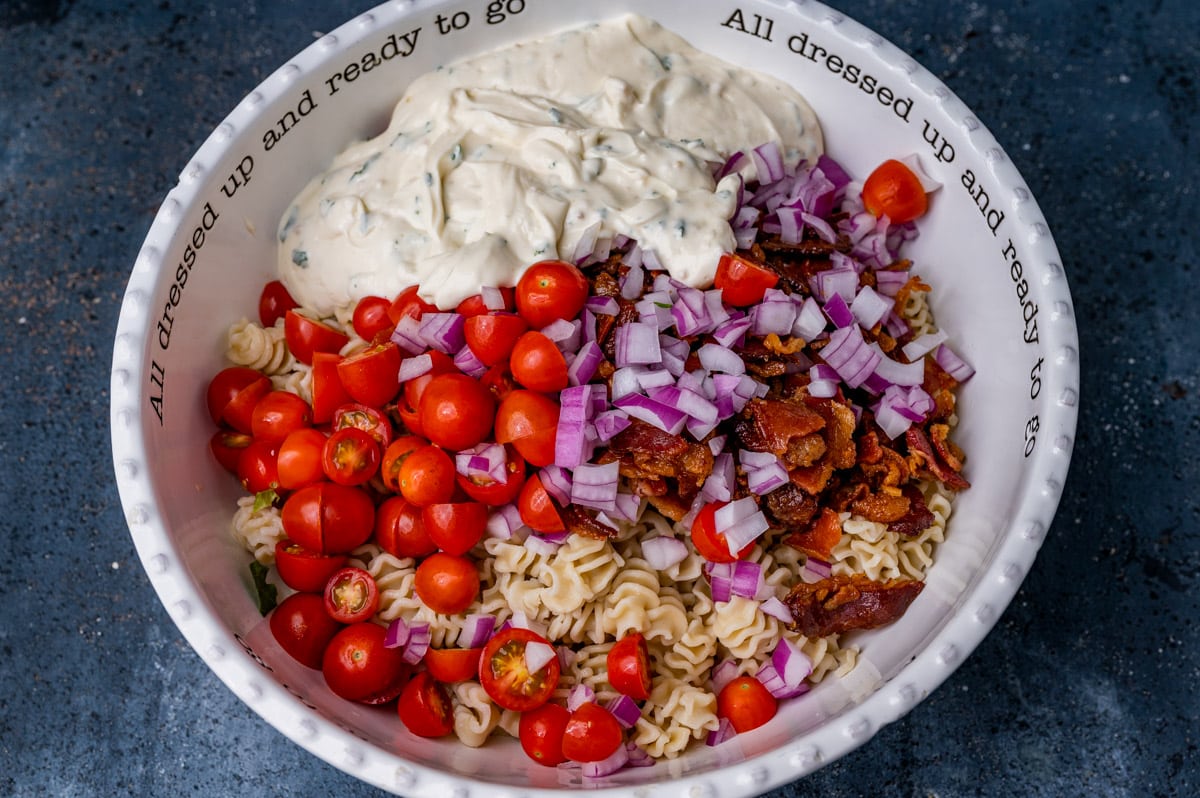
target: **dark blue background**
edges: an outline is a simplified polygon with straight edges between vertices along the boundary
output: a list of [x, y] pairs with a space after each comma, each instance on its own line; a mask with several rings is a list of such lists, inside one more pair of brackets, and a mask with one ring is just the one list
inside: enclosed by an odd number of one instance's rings
[[[774, 796], [1192, 796], [1199, 793], [1200, 553], [1200, 312], [1196, 311], [1199, 13], [1193, 0], [939, 0], [922, 3], [838, 0], [835, 5], [904, 48], [951, 87], [993, 131], [1021, 170], [1051, 225], [1072, 285], [1082, 341], [1082, 406], [1074, 462], [1058, 516], [1034, 569], [991, 635], [941, 690], [865, 747]], [[305, 753], [258, 719], [216, 680], [171, 625], [136, 559], [114, 488], [108, 438], [108, 378], [112, 337], [127, 275], [158, 204], [198, 145], [243, 96], [287, 58], [367, 5], [349, 0], [308, 0], [219, 3], [4, 0], [0, 6], [0, 473], [4, 520], [0, 543], [0, 794], [25, 796], [194, 795], [367, 796], [376, 792]]]

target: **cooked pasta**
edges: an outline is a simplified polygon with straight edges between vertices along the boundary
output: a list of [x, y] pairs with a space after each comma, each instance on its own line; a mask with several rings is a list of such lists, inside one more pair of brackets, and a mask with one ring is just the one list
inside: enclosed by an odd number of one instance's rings
[[268, 566], [274, 564], [276, 543], [286, 537], [281, 520], [279, 509], [269, 504], [256, 508], [256, 496], [241, 496], [237, 502], [237, 509], [232, 519], [231, 530], [236, 541], [251, 554], [261, 564]]

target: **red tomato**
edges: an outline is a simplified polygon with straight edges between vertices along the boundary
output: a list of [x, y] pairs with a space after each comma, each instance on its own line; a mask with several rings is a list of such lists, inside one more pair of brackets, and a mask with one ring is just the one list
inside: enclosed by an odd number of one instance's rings
[[322, 464], [325, 475], [332, 481], [340, 485], [362, 485], [377, 473], [380, 463], [380, 451], [377, 441], [368, 433], [355, 427], [346, 427], [335, 432], [325, 441], [322, 457]]
[[473, 562], [466, 557], [437, 552], [429, 556], [417, 566], [413, 589], [425, 605], [435, 612], [450, 615], [464, 612], [479, 595], [480, 581], [477, 568]]
[[[454, 311], [468, 318], [492, 311], [485, 305], [481, 294], [476, 294], [461, 301]], [[512, 287], [500, 287], [499, 290], [504, 301], [504, 310], [512, 310], [514, 293]]]
[[322, 671], [327, 684], [336, 695], [348, 700], [374, 703], [377, 698], [393, 693], [408, 673], [399, 648], [387, 648], [384, 644], [386, 629], [371, 622], [359, 622], [344, 628], [335, 635], [325, 650], [322, 661]]
[[253, 495], [279, 486], [279, 480], [277, 466], [278, 444], [265, 441], [254, 441], [241, 451], [238, 462], [237, 477], [243, 488]]
[[454, 731], [453, 706], [443, 686], [436, 681], [426, 671], [417, 674], [406, 684], [399, 697], [398, 712], [401, 721], [408, 730], [421, 737], [432, 738], [444, 736]]
[[551, 260], [533, 264], [524, 273], [518, 282], [515, 295], [518, 312], [533, 329], [541, 329], [557, 319], [573, 319], [583, 308], [587, 298], [589, 287], [587, 280], [575, 265], [562, 261]]
[[498, 402], [502, 401], [518, 387], [510, 372], [507, 361], [489, 368], [479, 380], [492, 394]]
[[308, 550], [288, 539], [283, 539], [276, 544], [275, 551], [276, 566], [280, 577], [285, 584], [297, 591], [321, 594], [333, 573], [342, 568], [348, 559], [346, 555], [325, 555]]
[[763, 725], [773, 718], [777, 710], [777, 699], [755, 678], [748, 676], [741, 676], [730, 681], [721, 691], [718, 696], [718, 716], [728, 719], [737, 733], [748, 731]]
[[495, 416], [495, 402], [488, 390], [472, 377], [460, 373], [436, 375], [426, 386], [420, 398], [418, 410], [423, 434], [434, 444], [456, 451], [473, 447], [488, 437], [492, 430]]
[[385, 486], [390, 490], [396, 492], [400, 492], [400, 470], [403, 463], [409, 453], [428, 444], [425, 439], [414, 435], [404, 435], [389, 443], [383, 455], [380, 476]]
[[399, 558], [420, 558], [437, 551], [437, 546], [426, 532], [421, 510], [398, 495], [387, 499], [376, 509], [375, 532], [375, 539], [383, 550]]
[[358, 402], [373, 407], [380, 407], [391, 401], [401, 388], [398, 373], [403, 356], [398, 346], [390, 341], [383, 341], [347, 357], [340, 361], [337, 366], [338, 375], [347, 393]]
[[381, 448], [385, 448], [390, 444], [392, 437], [392, 427], [390, 422], [384, 414], [376, 409], [362, 404], [350, 403], [341, 406], [333, 413], [332, 426], [335, 431], [343, 428], [354, 427], [369, 433], [377, 442]]
[[541, 706], [549, 700], [558, 684], [561, 668], [557, 657], [552, 658], [543, 668], [531, 674], [526, 666], [525, 652], [527, 644], [533, 642], [549, 645], [549, 640], [530, 630], [514, 626], [494, 634], [484, 648], [479, 667], [479, 680], [491, 699], [503, 708], [523, 713]]
[[421, 512], [425, 529], [431, 540], [443, 551], [449, 554], [466, 554], [482, 539], [488, 519], [488, 510], [486, 505], [476, 502], [458, 502], [426, 505]]
[[289, 349], [296, 359], [306, 364], [312, 364], [314, 352], [336, 353], [349, 341], [349, 337], [324, 323], [307, 317], [294, 310], [288, 310], [285, 315], [285, 339]]
[[377, 336], [384, 334], [390, 334], [395, 327], [395, 323], [391, 321], [388, 312], [391, 305], [391, 301], [379, 296], [365, 296], [357, 303], [352, 318], [352, 325], [355, 331], [360, 337], [369, 342], [374, 342]]
[[498, 443], [511, 443], [526, 461], [535, 466], [547, 466], [554, 462], [555, 442], [560, 409], [558, 403], [549, 397], [533, 391], [517, 390], [504, 399], [497, 408], [495, 426], [495, 436]]
[[284, 504], [281, 514], [282, 524], [286, 535], [304, 548], [325, 554], [348, 553], [369, 539], [374, 527], [374, 505], [369, 495], [361, 489], [321, 481], [292, 493]]
[[705, 559], [715, 563], [731, 563], [748, 556], [753, 548], [753, 543], [749, 544], [735, 556], [730, 552], [725, 535], [716, 531], [715, 512], [728, 502], [710, 502], [701, 509], [693, 521], [691, 530], [693, 543], [696, 549]]
[[526, 479], [518, 500], [518, 508], [522, 521], [533, 530], [544, 533], [553, 533], [565, 531], [565, 527], [560, 514], [537, 474], [533, 474]]
[[[229, 367], [218, 372], [209, 383], [206, 394], [206, 403], [214, 424], [221, 424], [225, 417], [225, 410], [234, 399], [245, 389], [254, 387], [259, 391], [258, 397], [270, 389], [270, 380], [260, 372], [246, 367]], [[249, 434], [250, 430], [248, 422], [246, 428], [238, 430]], [[250, 403], [250, 411], [257, 399]], [[266, 388], [262, 387], [262, 381], [266, 381]]]
[[273, 327], [278, 320], [284, 317], [287, 311], [297, 308], [298, 304], [279, 280], [267, 282], [260, 295], [258, 310], [261, 324], [265, 327]]
[[870, 174], [863, 185], [862, 196], [865, 208], [877, 217], [886, 215], [891, 223], [899, 224], [915, 220], [927, 212], [928, 198], [919, 178], [908, 166], [897, 160], [886, 160]]
[[342, 627], [325, 612], [323, 599], [320, 595], [309, 593], [295, 593], [283, 600], [272, 612], [269, 619], [269, 626], [275, 639], [288, 654], [307, 667], [315, 669], [321, 668], [324, 653], [329, 643]]
[[292, 431], [279, 446], [277, 460], [278, 477], [280, 487], [290, 490], [295, 490], [325, 479], [322, 462], [323, 452], [326, 441], [326, 435], [320, 431], [310, 427]]
[[464, 333], [466, 344], [481, 362], [488, 366], [494, 366], [507, 360], [518, 338], [528, 330], [528, 325], [520, 316], [508, 314], [474, 316], [467, 319], [464, 325]]
[[767, 289], [775, 287], [780, 277], [774, 272], [739, 255], [727, 252], [720, 259], [713, 286], [722, 290], [722, 298], [727, 304], [737, 306], [749, 306], [761, 302]]
[[569, 759], [578, 762], [597, 762], [609, 758], [623, 743], [623, 730], [613, 714], [592, 701], [583, 704], [572, 712], [564, 730], [562, 745], [563, 754]]
[[507, 479], [503, 482], [495, 481], [486, 476], [470, 478], [462, 474], [456, 474], [457, 485], [473, 500], [492, 506], [498, 506], [510, 503], [517, 498], [524, 484], [526, 471], [525, 460], [511, 444], [505, 444], [506, 460], [505, 470]]
[[513, 347], [510, 360], [510, 366], [513, 377], [519, 383], [529, 389], [546, 393], [557, 392], [568, 386], [568, 369], [565, 358], [555, 343], [542, 333], [535, 331], [529, 331], [520, 336]]
[[388, 310], [388, 315], [395, 327], [404, 315], [419, 320], [424, 312], [437, 312], [437, 307], [421, 299], [417, 294], [418, 286], [411, 286], [402, 291], [392, 302]]
[[613, 645], [607, 656], [607, 677], [610, 684], [614, 689], [640, 702], [649, 699], [651, 684], [651, 674], [648, 648], [644, 638], [640, 633], [632, 633], [627, 635]]
[[466, 649], [431, 649], [427, 651], [424, 661], [429, 674], [438, 681], [444, 683], [455, 683], [474, 679], [478, 677], [480, 659], [483, 647]]
[[364, 569], [353, 567], [347, 567], [339, 570], [330, 576], [325, 586], [323, 595], [325, 608], [330, 617], [342, 623], [349, 624], [368, 620], [375, 614], [379, 604], [379, 592], [374, 578]]
[[552, 767], [567, 761], [562, 749], [565, 732], [571, 713], [564, 707], [558, 704], [546, 703], [540, 707], [520, 714], [519, 726], [519, 737], [522, 748], [529, 757], [540, 764]]
[[411, 503], [422, 507], [429, 504], [448, 502], [453, 496], [456, 484], [456, 472], [454, 463], [442, 448], [428, 444], [412, 451], [404, 459], [399, 468], [399, 484], [401, 494]]
[[251, 419], [251, 430], [255, 439], [275, 443], [281, 442], [292, 432], [312, 425], [312, 410], [307, 402], [296, 394], [286, 391], [275, 390], [267, 393], [255, 404]]
[[404, 389], [397, 403], [397, 411], [406, 428], [415, 435], [424, 435], [419, 415], [420, 403], [425, 389], [435, 376], [442, 374], [461, 374], [450, 357], [434, 349], [426, 353], [431, 357], [432, 367], [428, 373], [404, 382]]
[[343, 358], [339, 354], [319, 352], [313, 355], [311, 379], [312, 379], [313, 417], [314, 424], [329, 423], [339, 407], [352, 402], [352, 398], [345, 390], [338, 375], [337, 366]]
[[231, 473], [237, 474], [238, 461], [242, 452], [253, 440], [251, 435], [233, 431], [221, 430], [214, 434], [210, 440], [210, 449], [220, 465]]

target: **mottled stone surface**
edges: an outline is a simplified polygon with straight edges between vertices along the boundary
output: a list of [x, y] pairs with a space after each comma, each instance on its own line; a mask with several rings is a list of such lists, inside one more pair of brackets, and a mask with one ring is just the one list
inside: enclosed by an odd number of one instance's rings
[[[929, 699], [856, 752], [773, 796], [1192, 796], [1200, 793], [1200, 454], [1200, 313], [1197, 308], [1199, 10], [1192, 0], [946, 0], [924, 3], [841, 0], [834, 5], [900, 45], [949, 85], [993, 131], [1017, 163], [1051, 224], [1074, 291], [1083, 355], [1081, 416], [1073, 465], [1056, 523], [1017, 598], [973, 656]], [[0, 5], [0, 300], [7, 321], [0, 328], [0, 490], [4, 517], [0, 548], [0, 794], [22, 796], [373, 795], [377, 792], [312, 757], [267, 726], [218, 682], [180, 636], [156, 598], [135, 556], [113, 484], [108, 438], [108, 372], [119, 303], [129, 270], [158, 204], [195, 148], [239, 99], [294, 52], [368, 5], [347, 0], [231, 2], [6, 1]]]

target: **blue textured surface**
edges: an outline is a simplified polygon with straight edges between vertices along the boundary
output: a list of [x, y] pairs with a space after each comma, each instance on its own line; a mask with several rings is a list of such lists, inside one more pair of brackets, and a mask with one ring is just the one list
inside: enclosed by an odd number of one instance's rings
[[[1074, 293], [1083, 353], [1082, 408], [1073, 466], [1059, 514], [1033, 571], [991, 635], [942, 688], [855, 753], [772, 796], [1192, 796], [1200, 793], [1200, 348], [1200, 314], [1195, 303], [1200, 147], [1197, 142], [1200, 12], [1194, 1], [942, 0], [920, 4], [841, 0], [834, 5], [891, 39], [946, 82], [994, 132], [1023, 173], [1055, 233]], [[0, 295], [7, 322], [0, 329], [0, 487], [5, 519], [0, 541], [0, 794], [23, 796], [195, 795], [366, 796], [378, 793], [312, 757], [264, 724], [221, 685], [187, 646], [159, 604], [135, 556], [114, 488], [108, 442], [108, 371], [119, 303], [129, 270], [157, 206], [189, 157], [230, 108], [289, 56], [368, 5], [341, 0], [216, 3], [4, 0], [0, 8]]]

